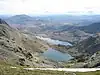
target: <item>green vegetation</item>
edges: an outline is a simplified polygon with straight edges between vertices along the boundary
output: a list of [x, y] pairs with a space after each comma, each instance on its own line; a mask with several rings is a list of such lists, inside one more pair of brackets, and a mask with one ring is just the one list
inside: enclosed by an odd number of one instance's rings
[[85, 73], [79, 72], [75, 73], [60, 71], [53, 71], [43, 70], [45, 71], [41, 70], [32, 70], [34, 71], [30, 70], [28, 70], [22, 69], [25, 67], [17, 66], [17, 68], [11, 68], [11, 65], [7, 64], [3, 62], [0, 62], [0, 75], [76, 75], [74, 74], [79, 75], [100, 75], [100, 71], [92, 72], [83, 72]]
[[76, 74], [77, 75], [100, 75], [100, 71], [92, 72], [80, 73], [82, 72], [78, 73], [73, 73], [60, 71], [46, 71], [48, 70], [45, 71], [40, 70], [42, 71], [39, 70], [29, 71], [30, 70], [25, 70], [22, 68], [21, 67], [17, 68], [12, 68], [9, 66], [0, 65], [0, 75], [72, 75]]
[[81, 73], [76, 73], [76, 75], [100, 75], [100, 71], [95, 71], [97, 72], [88, 72], [82, 73], [80, 72]]
[[[64, 75], [64, 72], [52, 71], [46, 71], [34, 70], [35, 71], [24, 70], [24, 69], [20, 67], [21, 68], [12, 68], [9, 66], [0, 65], [0, 75]], [[67, 75], [66, 73], [65, 75]]]
[[17, 68], [11, 68], [11, 65], [7, 64], [8, 63], [2, 62], [0, 60], [0, 75], [69, 75], [64, 73], [66, 72], [61, 71], [63, 72], [57, 71], [43, 71], [37, 70], [31, 71], [23, 69], [25, 67], [17, 66]]
[[100, 75], [100, 71], [92, 72], [83, 72], [85, 73], [79, 72], [74, 73], [70, 72], [58, 71], [41, 70], [32, 70], [34, 71], [30, 70], [28, 70], [22, 69], [26, 67], [23, 67], [16, 65], [16, 68], [12, 67], [14, 68], [12, 68], [11, 69], [12, 65], [5, 63], [7, 62], [0, 61], [0, 75]]

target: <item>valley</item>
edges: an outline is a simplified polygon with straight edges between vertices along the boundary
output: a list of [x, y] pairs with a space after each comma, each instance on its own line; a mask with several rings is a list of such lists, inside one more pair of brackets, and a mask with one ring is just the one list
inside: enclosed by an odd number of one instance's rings
[[[81, 25], [75, 25], [75, 23], [69, 24], [71, 23], [62, 24], [66, 22], [61, 20], [61, 23], [57, 20], [52, 19], [54, 20], [49, 19], [48, 21], [47, 17], [43, 18], [44, 17], [32, 17], [25, 15], [17, 15], [10, 18], [10, 17], [4, 20], [0, 19], [0, 62], [3, 62], [10, 65], [25, 67], [40, 68], [99, 68], [100, 66], [100, 59], [99, 61], [100, 55], [100, 35], [99, 31], [100, 31], [99, 27], [100, 23], [95, 21], [94, 23], [88, 25], [84, 25], [80, 24]], [[75, 21], [79, 23], [81, 22], [79, 21]], [[20, 20], [21, 22], [18, 21]]]
[[0, 0], [0, 75], [100, 75], [100, 1], [98, 0]]

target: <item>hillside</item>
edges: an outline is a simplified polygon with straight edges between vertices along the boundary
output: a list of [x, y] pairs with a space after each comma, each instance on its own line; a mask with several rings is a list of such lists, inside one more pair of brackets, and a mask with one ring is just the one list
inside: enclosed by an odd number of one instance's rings
[[88, 33], [87, 33], [83, 31], [79, 30], [75, 29], [77, 30], [72, 29], [74, 30], [63, 31], [59, 31], [55, 32], [56, 31], [52, 32], [54, 31], [50, 32], [50, 31], [44, 34], [48, 35], [47, 36], [52, 38], [55, 39], [66, 41], [73, 42], [74, 43], [79, 42], [83, 40], [88, 38], [89, 37], [93, 35]]
[[[69, 49], [68, 52], [73, 56], [74, 56], [77, 61], [77, 64], [76, 65], [75, 63], [74, 67], [87, 67], [85, 68], [90, 67], [99, 67], [100, 65], [100, 61], [99, 63], [100, 59], [100, 34], [99, 33], [86, 39], [76, 44], [74, 47]], [[78, 64], [78, 63], [82, 63], [80, 64]]]
[[33, 23], [34, 19], [31, 17], [27, 15], [23, 15], [25, 14], [21, 15], [17, 15], [10, 17], [6, 19], [5, 19], [7, 23], [13, 25], [11, 24], [16, 25], [27, 25], [28, 23], [31, 24]]
[[57, 63], [55, 63], [52, 61], [50, 61], [41, 56], [40, 54], [49, 48], [49, 46], [45, 43], [42, 41], [37, 39], [36, 37], [29, 34], [26, 34], [21, 32], [16, 29], [11, 28], [6, 22], [0, 19], [0, 62], [3, 61], [8, 63], [9, 64], [17, 65], [26, 66], [41, 67], [56, 67], [57, 65]]
[[96, 22], [98, 23], [93, 23], [87, 26], [85, 26], [79, 27], [79, 29], [89, 33], [96, 33], [100, 32], [100, 22]]
[[95, 36], [90, 36], [90, 37], [76, 44], [72, 49], [74, 50], [74, 49], [80, 53], [84, 53], [82, 54], [86, 53], [90, 55], [91, 55], [100, 50], [100, 36], [98, 35], [93, 35]]

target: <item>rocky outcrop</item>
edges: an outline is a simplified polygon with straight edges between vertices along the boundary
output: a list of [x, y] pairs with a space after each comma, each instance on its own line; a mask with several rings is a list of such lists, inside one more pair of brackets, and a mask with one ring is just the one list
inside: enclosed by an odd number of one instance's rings
[[[100, 37], [99, 33], [95, 35], [90, 37], [87, 39], [83, 41], [82, 41], [72, 48], [67, 51], [75, 57], [75, 61], [76, 59], [77, 61], [78, 62], [71, 67], [86, 67], [84, 68], [92, 67], [90, 68], [95, 67], [99, 67], [100, 65], [100, 59], [99, 61], [100, 57]], [[82, 65], [79, 65], [80, 64]]]
[[95, 67], [100, 67], [100, 51], [99, 51], [95, 53], [89, 58], [89, 61], [88, 59], [87, 63], [86, 67], [94, 68]]
[[74, 50], [74, 53], [76, 51], [83, 54], [87, 53], [89, 55], [93, 55], [95, 52], [100, 51], [100, 36], [98, 35], [93, 35], [95, 36], [90, 36], [90, 37], [76, 44], [73, 48], [69, 49], [69, 51]]

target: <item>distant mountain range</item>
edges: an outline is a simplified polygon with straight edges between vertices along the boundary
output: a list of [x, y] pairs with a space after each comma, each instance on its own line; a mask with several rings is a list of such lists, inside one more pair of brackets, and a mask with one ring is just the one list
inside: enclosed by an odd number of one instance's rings
[[12, 24], [14, 24], [25, 25], [29, 23], [29, 25], [31, 21], [31, 23], [35, 20], [33, 18], [27, 15], [17, 15], [10, 17], [6, 19], [7, 23]]
[[54, 30], [62, 32], [65, 31], [69, 31], [73, 30], [71, 31], [75, 30], [79, 30], [84, 31], [84, 32], [93, 34], [98, 33], [100, 32], [100, 22], [95, 22], [86, 26], [76, 26], [72, 25], [74, 26], [67, 25], [57, 26], [52, 26], [54, 27], [51, 26], [45, 27], [45, 31], [46, 29], [50, 30]]
[[100, 20], [100, 15], [54, 15], [40, 16], [30, 16], [22, 14], [23, 15], [16, 15], [5, 19], [6, 22], [10, 24], [15, 24], [26, 25], [31, 24], [32, 26], [35, 22], [36, 25], [36, 23], [40, 24], [41, 22], [43, 23], [47, 22], [46, 23], [50, 22], [54, 23], [63, 24], [70, 23], [74, 25], [85, 26], [83, 25], [88, 25], [95, 22], [99, 22]]

